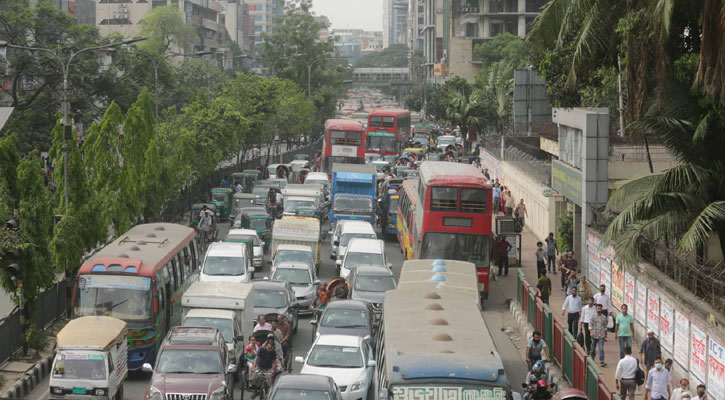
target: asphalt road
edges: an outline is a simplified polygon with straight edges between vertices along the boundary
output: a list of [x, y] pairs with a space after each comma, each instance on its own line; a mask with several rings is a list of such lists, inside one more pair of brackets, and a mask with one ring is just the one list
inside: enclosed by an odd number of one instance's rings
[[[502, 287], [496, 282], [492, 282], [488, 300], [484, 304], [483, 314], [496, 346], [503, 360], [505, 369], [509, 377], [510, 384], [515, 388], [520, 387], [520, 383], [524, 381], [526, 374], [526, 365], [521, 355], [521, 351], [516, 348], [504, 330], [510, 318], [510, 314]], [[150, 375], [139, 372], [130, 374], [124, 386], [124, 398], [134, 400], [143, 399], [149, 383]], [[300, 317], [298, 330], [293, 339], [293, 352], [295, 356], [299, 355], [304, 356], [310, 348], [312, 340], [312, 330], [309, 322], [311, 317]], [[319, 272], [320, 279], [329, 280], [335, 276], [334, 261], [329, 258], [330, 252], [329, 235], [322, 244], [322, 265]], [[386, 241], [386, 255], [388, 262], [393, 263], [393, 271], [398, 278], [403, 259], [402, 254], [397, 241]], [[32, 400], [50, 398], [47, 378], [26, 398]], [[225, 237], [229, 229], [229, 224], [221, 223], [219, 234], [221, 238]], [[257, 279], [269, 274], [269, 266], [266, 262], [262, 274], [257, 273]], [[241, 390], [237, 387], [234, 393], [235, 399], [241, 399]], [[295, 364], [295, 371], [299, 371], [300, 365]], [[250, 394], [245, 392], [245, 398], [249, 398]]]

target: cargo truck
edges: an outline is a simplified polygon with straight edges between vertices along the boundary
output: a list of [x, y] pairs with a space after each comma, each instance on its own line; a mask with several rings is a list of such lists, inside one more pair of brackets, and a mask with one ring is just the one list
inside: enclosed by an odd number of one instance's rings
[[375, 217], [376, 176], [377, 172], [375, 167], [371, 165], [347, 164], [333, 164], [333, 189], [331, 195], [331, 202], [330, 217], [331, 225], [330, 234], [334, 231], [337, 219], [347, 219], [367, 221], [374, 225]]

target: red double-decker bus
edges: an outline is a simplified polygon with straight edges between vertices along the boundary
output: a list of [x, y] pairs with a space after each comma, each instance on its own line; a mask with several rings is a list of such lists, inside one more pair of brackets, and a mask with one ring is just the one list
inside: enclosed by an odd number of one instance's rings
[[407, 254], [409, 259], [447, 259], [471, 262], [476, 264], [479, 287], [482, 299], [488, 298], [492, 228], [492, 186], [479, 170], [469, 164], [429, 161], [421, 163], [418, 181], [406, 180], [400, 195], [398, 216], [406, 217], [407, 229], [399, 237], [402, 241], [401, 246]]
[[367, 129], [368, 134], [373, 133], [382, 133], [386, 132], [394, 135], [394, 139], [387, 135], [378, 135], [376, 140], [371, 140], [366, 147], [366, 153], [370, 153], [386, 155], [394, 155], [398, 153], [400, 143], [406, 143], [410, 136], [411, 128], [411, 115], [410, 111], [402, 109], [380, 109], [369, 112], [368, 117]]
[[352, 120], [336, 119], [330, 119], [325, 121], [325, 139], [323, 145], [322, 158], [320, 168], [330, 176], [332, 172], [332, 167], [334, 163], [360, 164], [364, 164], [365, 160], [365, 154], [364, 145], [366, 137], [365, 129], [358, 123]]

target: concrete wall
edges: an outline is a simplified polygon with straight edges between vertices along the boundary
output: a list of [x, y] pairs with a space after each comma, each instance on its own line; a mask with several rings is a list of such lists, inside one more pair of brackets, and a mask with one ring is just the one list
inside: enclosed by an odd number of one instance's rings
[[449, 66], [449, 72], [453, 75], [462, 77], [469, 81], [473, 81], [476, 75], [480, 70], [479, 66], [472, 63], [473, 59], [472, 40], [458, 37], [450, 37], [450, 43]]
[[[637, 146], [612, 144], [610, 150], [608, 170], [609, 180], [609, 188], [613, 189], [616, 182], [622, 180], [630, 179], [634, 177], [647, 175], [650, 173], [644, 146], [639, 145]], [[653, 168], [655, 173], [661, 172], [678, 164], [677, 160], [671, 152], [663, 145], [650, 145], [650, 155], [652, 159]]]
[[503, 175], [505, 180], [505, 184], [510, 190], [517, 203], [523, 198], [529, 215], [525, 220], [525, 226], [533, 232], [537, 238], [542, 240], [547, 236], [549, 232], [555, 232], [555, 202], [562, 196], [545, 196], [545, 192], [551, 192], [550, 188], [543, 184], [530, 178], [526, 173], [505, 160], [503, 163]]

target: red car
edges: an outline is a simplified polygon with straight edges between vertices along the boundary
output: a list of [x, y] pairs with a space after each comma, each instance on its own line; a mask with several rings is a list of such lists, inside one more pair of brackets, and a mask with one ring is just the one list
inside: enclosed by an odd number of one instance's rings
[[159, 350], [155, 367], [147, 363], [143, 365], [142, 370], [146, 372], [152, 372], [151, 384], [145, 395], [146, 400], [191, 399], [225, 400], [233, 398], [233, 376], [236, 372], [237, 366], [229, 359], [224, 340], [222, 336], [216, 328], [179, 326], [171, 329], [164, 340]]

